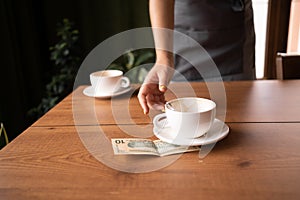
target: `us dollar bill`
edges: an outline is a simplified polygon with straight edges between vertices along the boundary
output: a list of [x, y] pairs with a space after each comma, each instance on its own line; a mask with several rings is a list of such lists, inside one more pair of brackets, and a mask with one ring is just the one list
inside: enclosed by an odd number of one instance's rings
[[148, 155], [163, 156], [177, 154], [187, 152], [195, 151], [199, 151], [200, 150], [200, 146], [188, 146], [176, 145], [167, 143], [160, 140], [155, 140], [153, 141], [149, 139], [133, 138], [113, 138], [112, 140], [111, 138], [112, 146], [115, 155]]

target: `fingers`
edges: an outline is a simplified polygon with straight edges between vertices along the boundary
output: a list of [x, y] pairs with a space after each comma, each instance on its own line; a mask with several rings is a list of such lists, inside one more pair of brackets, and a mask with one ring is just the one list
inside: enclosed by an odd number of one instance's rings
[[[162, 110], [164, 108], [164, 98], [160, 97], [163, 95], [158, 96], [154, 95], [148, 95], [146, 98], [148, 107], [151, 109], [156, 110]], [[160, 100], [162, 100], [163, 98], [163, 101]]]
[[168, 77], [167, 77], [168, 75], [164, 73], [163, 73], [159, 75], [159, 90], [164, 93], [165, 91], [166, 93], [168, 83], [169, 83]]
[[160, 111], [164, 110], [164, 104], [158, 103], [160, 104], [153, 104], [151, 105], [151, 109], [155, 110], [159, 110]]
[[167, 85], [168, 87], [170, 81], [173, 76], [174, 72], [174, 68], [171, 67], [167, 65], [161, 65], [160, 70], [157, 74], [159, 82], [159, 90], [162, 92], [166, 92], [167, 88]]
[[166, 92], [167, 90], [167, 86], [162, 84], [159, 85], [159, 90], [162, 92]]
[[158, 85], [156, 84], [143, 84], [139, 91], [138, 98], [140, 104], [143, 110], [144, 114], [148, 114], [150, 109], [161, 110], [164, 108], [165, 100], [164, 93], [160, 91]]
[[141, 106], [143, 110], [144, 114], [148, 114], [150, 109], [161, 110], [164, 108], [165, 100], [164, 94], [167, 90], [168, 88], [167, 87], [173, 74], [173, 68], [166, 65], [159, 64], [155, 64], [148, 74], [139, 92], [138, 98]]
[[144, 115], [145, 114], [148, 114], [149, 112], [149, 108], [147, 103], [146, 96], [147, 96], [143, 87], [143, 85], [140, 89], [138, 96], [138, 99], [141, 106], [143, 110]]

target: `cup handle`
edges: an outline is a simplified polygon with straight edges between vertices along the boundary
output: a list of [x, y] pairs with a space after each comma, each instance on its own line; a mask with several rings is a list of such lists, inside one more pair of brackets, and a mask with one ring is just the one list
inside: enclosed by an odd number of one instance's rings
[[130, 83], [130, 82], [129, 78], [124, 76], [124, 77], [121, 78], [121, 86], [122, 88], [126, 88], [129, 87]]
[[160, 129], [162, 129], [168, 127], [169, 127], [169, 125], [166, 118], [166, 114], [164, 113], [160, 114], [159, 114], [154, 117], [153, 122], [154, 126]]

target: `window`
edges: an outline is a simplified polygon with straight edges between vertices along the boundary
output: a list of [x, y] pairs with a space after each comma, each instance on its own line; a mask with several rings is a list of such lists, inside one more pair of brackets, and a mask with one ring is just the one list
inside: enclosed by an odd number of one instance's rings
[[256, 68], [256, 78], [259, 79], [263, 78], [264, 74], [265, 55], [266, 41], [267, 18], [268, 10], [268, 0], [252, 0], [253, 7], [254, 23], [255, 30], [256, 36], [255, 59], [256, 58], [255, 62]]

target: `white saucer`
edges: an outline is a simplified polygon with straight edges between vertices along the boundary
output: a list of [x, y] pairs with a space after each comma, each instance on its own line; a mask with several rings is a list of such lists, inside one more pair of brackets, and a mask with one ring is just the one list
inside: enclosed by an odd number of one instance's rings
[[99, 93], [95, 94], [94, 87], [90, 86], [87, 87], [83, 90], [83, 94], [90, 97], [101, 98], [109, 98], [124, 94], [130, 91], [131, 89], [131, 87], [130, 86], [125, 88], [121, 88], [117, 91], [112, 93]]
[[229, 132], [229, 128], [225, 123], [218, 119], [215, 119], [213, 124], [210, 130], [204, 135], [198, 138], [191, 138], [193, 139], [177, 137], [175, 136], [178, 134], [172, 135], [172, 131], [171, 127], [165, 126], [166, 122], [166, 115], [167, 114], [163, 113], [161, 114], [160, 114], [155, 117], [153, 122], [154, 126], [153, 131], [155, 136], [161, 140], [168, 143], [173, 144], [179, 145], [196, 146], [208, 144], [215, 143], [219, 141], [227, 136]]

